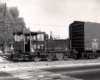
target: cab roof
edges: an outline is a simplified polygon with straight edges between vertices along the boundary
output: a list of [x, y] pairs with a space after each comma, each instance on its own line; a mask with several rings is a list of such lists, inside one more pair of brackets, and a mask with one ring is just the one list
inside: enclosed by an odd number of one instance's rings
[[45, 32], [39, 32], [41, 31], [37, 32], [25, 31], [21, 32], [23, 31], [18, 31], [20, 32], [13, 33], [13, 35], [17, 34], [18, 35], [26, 34], [26, 35], [30, 34], [28, 35], [40, 34], [45, 34]]

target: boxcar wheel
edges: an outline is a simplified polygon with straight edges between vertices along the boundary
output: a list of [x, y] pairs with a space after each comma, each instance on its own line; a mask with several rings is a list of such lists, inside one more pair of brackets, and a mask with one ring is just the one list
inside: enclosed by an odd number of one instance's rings
[[59, 60], [63, 60], [63, 53], [56, 53], [56, 58]]
[[92, 53], [88, 53], [88, 58], [91, 59], [92, 57]]
[[52, 61], [53, 59], [53, 55], [50, 53], [48, 53], [47, 59], [48, 61]]
[[92, 52], [92, 59], [95, 59], [95, 53]]
[[94, 57], [95, 59], [99, 56], [98, 55], [97, 53], [94, 53]]
[[82, 59], [88, 59], [88, 53], [84, 52], [82, 54]]

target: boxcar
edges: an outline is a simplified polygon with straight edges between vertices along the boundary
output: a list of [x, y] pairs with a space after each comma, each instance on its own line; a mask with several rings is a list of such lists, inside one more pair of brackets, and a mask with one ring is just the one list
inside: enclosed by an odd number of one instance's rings
[[71, 25], [70, 23], [69, 29], [69, 33], [70, 43], [71, 48], [70, 46], [71, 51], [74, 51], [74, 53], [72, 53], [72, 57], [75, 58], [81, 58], [79, 57], [86, 58], [93, 58], [97, 57], [100, 51], [100, 31], [99, 33], [100, 28], [100, 24], [99, 23], [85, 22], [78, 21], [74, 21]]
[[38, 61], [44, 58], [48, 60], [49, 61], [53, 60], [54, 59], [62, 60], [64, 57], [65, 55], [66, 57], [69, 51], [69, 39], [60, 39], [58, 40], [48, 39], [48, 35], [46, 34], [44, 33], [46, 32], [16, 32], [18, 33], [14, 33], [14, 38], [15, 40], [13, 46], [14, 44], [14, 54], [12, 54], [13, 58], [12, 56], [12, 60], [17, 60], [22, 59], [20, 60], [26, 59]]

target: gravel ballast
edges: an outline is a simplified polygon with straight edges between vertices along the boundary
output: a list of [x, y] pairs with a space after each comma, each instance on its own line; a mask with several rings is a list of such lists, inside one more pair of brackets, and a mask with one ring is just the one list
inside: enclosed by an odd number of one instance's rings
[[46, 67], [47, 65], [47, 67], [50, 66], [58, 66], [65, 65], [69, 66], [72, 65], [73, 66], [82, 64], [86, 65], [92, 63], [93, 64], [100, 63], [100, 60], [98, 59], [94, 59], [90, 60], [80, 60], [66, 61], [55, 61], [47, 62], [49, 61], [41, 62], [25, 62], [11, 63], [4, 63], [0, 64], [0, 69], [5, 68], [29, 68], [27, 67], [31, 68], [36, 67], [34, 68], [44, 66]]

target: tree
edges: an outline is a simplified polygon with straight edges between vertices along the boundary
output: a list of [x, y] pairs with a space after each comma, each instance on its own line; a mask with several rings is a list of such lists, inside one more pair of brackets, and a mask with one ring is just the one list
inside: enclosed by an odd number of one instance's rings
[[19, 9], [18, 11], [17, 7], [10, 7], [9, 10], [10, 10], [10, 14], [11, 14], [13, 18], [18, 18], [19, 14]]
[[4, 5], [6, 4], [0, 4], [0, 44], [3, 44], [3, 42], [6, 44], [10, 42], [12, 39], [13, 41], [13, 33], [16, 32], [21, 31], [25, 29], [26, 29], [24, 19], [20, 17], [19, 16], [19, 9], [18, 11], [17, 7], [12, 7], [8, 8], [8, 7]]
[[25, 29], [26, 27], [25, 28], [25, 23], [23, 19], [24, 18], [19, 17], [19, 12], [17, 8], [16, 7], [12, 7], [10, 8], [9, 9], [9, 10], [14, 22], [13, 25], [14, 32], [21, 31]]

